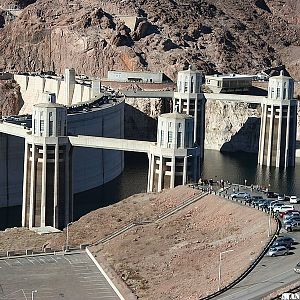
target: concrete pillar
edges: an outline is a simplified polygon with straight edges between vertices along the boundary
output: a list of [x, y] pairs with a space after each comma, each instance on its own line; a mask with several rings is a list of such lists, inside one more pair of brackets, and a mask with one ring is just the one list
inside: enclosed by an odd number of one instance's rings
[[160, 155], [159, 168], [158, 184], [158, 191], [159, 193], [162, 189], [163, 173], [163, 159], [162, 155]]
[[32, 143], [31, 163], [30, 188], [30, 196], [29, 219], [29, 228], [35, 227], [34, 226], [34, 221], [35, 209], [34, 205], [35, 201], [35, 174], [36, 170], [35, 166], [36, 154], [36, 147], [34, 143]]
[[285, 167], [289, 166], [288, 165], [289, 148], [289, 143], [290, 127], [290, 123], [289, 119], [290, 121], [291, 112], [291, 108], [292, 107], [288, 106], [287, 119], [286, 137], [286, 141], [285, 156]]
[[[196, 95], [195, 100], [195, 101], [194, 105], [195, 103], [194, 118], [194, 133], [193, 138], [194, 136], [194, 141], [196, 144], [197, 140], [197, 133], [198, 117], [198, 98]], [[200, 134], [201, 136], [201, 133]], [[200, 138], [201, 140], [201, 137]]]
[[282, 129], [283, 109], [282, 105], [280, 105], [279, 110], [279, 118], [278, 131], [277, 146], [276, 163], [276, 167], [279, 167], [280, 165], [281, 149], [280, 150], [281, 140], [281, 131]]
[[182, 184], [185, 185], [187, 181], [187, 158], [185, 155], [184, 159], [183, 172], [183, 180]]
[[46, 219], [46, 199], [47, 181], [46, 175], [47, 159], [47, 146], [44, 140], [43, 146], [43, 150], [42, 167], [42, 184], [41, 203], [41, 225], [43, 228], [46, 224], [45, 221], [46, 223], [45, 217]]
[[269, 119], [270, 121], [270, 125], [268, 139], [268, 144], [267, 161], [267, 166], [271, 166], [272, 154], [271, 156], [272, 150], [273, 133], [274, 115], [274, 105], [271, 105], [271, 115]]
[[262, 104], [262, 110], [260, 134], [259, 147], [258, 163], [260, 164], [264, 164], [264, 150], [266, 146], [265, 143], [265, 136], [266, 132], [265, 131], [266, 127], [267, 115], [267, 106], [266, 104]]
[[54, 168], [54, 206], [53, 225], [56, 229], [58, 226], [58, 197], [59, 189], [58, 191], [59, 175], [59, 146], [58, 141], [55, 145], [55, 152], [54, 161], [55, 159]]
[[171, 161], [171, 173], [170, 184], [170, 188], [174, 188], [175, 186], [175, 179], [176, 163], [176, 157], [174, 156], [172, 156]]
[[23, 195], [22, 214], [22, 227], [25, 227], [27, 223], [26, 209], [27, 207], [27, 188], [28, 164], [30, 163], [28, 159], [28, 156], [29, 146], [26, 140], [25, 140], [24, 158], [24, 162], [23, 181]]

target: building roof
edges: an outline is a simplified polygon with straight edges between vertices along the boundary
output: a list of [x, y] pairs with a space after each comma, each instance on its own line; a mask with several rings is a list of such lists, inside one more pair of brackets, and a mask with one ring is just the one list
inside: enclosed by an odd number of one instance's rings
[[221, 75], [215, 74], [213, 75], [206, 75], [205, 78], [208, 79], [221, 79], [219, 80], [224, 79], [252, 79], [253, 77], [252, 75], [236, 74], [227, 74]]
[[168, 113], [160, 115], [161, 118], [164, 118], [177, 120], [181, 119], [179, 120], [188, 119], [192, 119], [193, 117], [186, 114], [184, 114], [176, 112], [171, 112], [173, 113]]
[[193, 74], [198, 73], [203, 73], [201, 71], [197, 70], [192, 70], [191, 66], [188, 66], [190, 67], [186, 70], [182, 70], [177, 73]]
[[284, 75], [283, 71], [281, 71], [280, 74], [281, 75], [275, 76], [270, 77], [270, 79], [281, 80], [287, 80], [292, 79], [291, 77], [287, 76]]
[[45, 108], [64, 108], [65, 106], [61, 104], [57, 103], [47, 102], [43, 103], [39, 103], [34, 105], [34, 107]]

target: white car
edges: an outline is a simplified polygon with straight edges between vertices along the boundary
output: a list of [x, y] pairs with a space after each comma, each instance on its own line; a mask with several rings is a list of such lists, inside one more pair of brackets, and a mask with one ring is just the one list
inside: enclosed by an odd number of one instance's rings
[[231, 194], [231, 198], [244, 198], [242, 199], [250, 198], [250, 194], [246, 192], [239, 192]]
[[294, 203], [297, 204], [298, 202], [298, 200], [296, 196], [291, 196], [290, 199], [290, 203]]
[[294, 210], [294, 205], [284, 205], [280, 207], [276, 207], [276, 205], [273, 210], [273, 211], [278, 213], [283, 212], [289, 211], [290, 210]]
[[268, 256], [272, 256], [270, 257], [282, 255], [287, 255], [289, 251], [286, 247], [282, 246], [271, 246], [271, 247], [268, 252], [267, 255]]

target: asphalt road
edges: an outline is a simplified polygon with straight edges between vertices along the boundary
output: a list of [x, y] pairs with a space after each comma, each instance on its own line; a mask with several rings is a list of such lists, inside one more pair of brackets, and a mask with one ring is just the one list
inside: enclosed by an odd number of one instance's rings
[[31, 299], [31, 295], [32, 291], [36, 291], [33, 295], [35, 300], [57, 300], [61, 299], [68, 300], [87, 300], [91, 299], [108, 300], [118, 300], [119, 298], [95, 265], [85, 252], [64, 255], [63, 254], [38, 256], [21, 258], [15, 258], [0, 260], [0, 299], [12, 300]]
[[[293, 237], [299, 244], [295, 244], [288, 256], [269, 257], [265, 256], [250, 274], [238, 284], [228, 291], [217, 297], [214, 299], [230, 300], [241, 299], [245, 300], [252, 299], [262, 299], [262, 297], [271, 292], [296, 281], [300, 281], [300, 274], [296, 274], [293, 270], [294, 266], [300, 261], [300, 231], [296, 232], [288, 233], [283, 228], [279, 234]], [[249, 189], [240, 188], [240, 191], [247, 191], [254, 195], [261, 195], [266, 196], [261, 193], [253, 192]], [[294, 204], [296, 209], [300, 210], [300, 204]], [[229, 196], [232, 190], [228, 190], [228, 194]], [[266, 223], [266, 233], [268, 231]]]

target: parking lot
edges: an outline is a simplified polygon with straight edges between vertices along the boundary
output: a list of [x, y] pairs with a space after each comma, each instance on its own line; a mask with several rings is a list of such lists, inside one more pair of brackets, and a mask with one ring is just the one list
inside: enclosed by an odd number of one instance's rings
[[35, 298], [34, 299], [50, 300], [68, 299], [73, 300], [92, 299], [115, 300], [119, 298], [95, 265], [85, 252], [65, 255], [63, 254], [27, 257], [6, 259], [0, 260], [0, 299], [19, 300]]
[[[260, 299], [272, 291], [294, 282], [300, 281], [300, 274], [295, 273], [293, 269], [300, 260], [300, 231], [288, 232], [282, 228], [280, 232], [280, 236], [289, 236], [295, 239], [296, 243], [291, 249], [289, 255], [285, 256], [270, 257], [265, 256], [248, 276], [235, 286], [226, 292], [215, 298], [217, 299], [229, 300], [236, 299], [241, 299], [245, 300], [250, 299]], [[251, 191], [251, 189], [240, 186], [238, 191], [247, 192], [254, 196], [263, 196], [266, 200], [266, 195], [260, 192], [255, 191]], [[233, 194], [233, 187], [227, 190], [227, 195]], [[293, 204], [296, 210], [300, 210], [300, 204]], [[266, 235], [268, 231], [268, 224], [266, 224]], [[289, 204], [289, 201], [281, 201], [284, 203]], [[235, 191], [237, 191], [237, 186], [235, 186]]]

